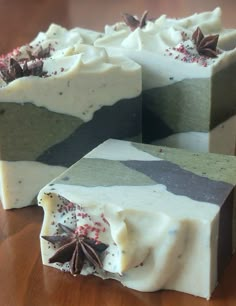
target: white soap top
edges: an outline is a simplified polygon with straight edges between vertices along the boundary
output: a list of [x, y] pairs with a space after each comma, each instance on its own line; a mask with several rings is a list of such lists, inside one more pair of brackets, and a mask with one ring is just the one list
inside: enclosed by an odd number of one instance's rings
[[[39, 45], [44, 49], [50, 47], [50, 56], [41, 59], [43, 62], [43, 70], [47, 72], [46, 77], [30, 76], [18, 78], [7, 84], [1, 80], [0, 87], [0, 102], [16, 102], [21, 103], [30, 102], [56, 112], [75, 116], [87, 121], [91, 119], [95, 111], [99, 109], [104, 105], [111, 105], [122, 99], [137, 97], [141, 92], [141, 70], [139, 65], [128, 59], [120, 56], [116, 57], [108, 56], [107, 52], [103, 49], [83, 44], [88, 42], [92, 42], [98, 34], [88, 31], [76, 28], [71, 30], [67, 30], [59, 26], [52, 24], [46, 33], [41, 32], [29, 45], [23, 46], [12, 53], [0, 59], [0, 64], [4, 65], [12, 56], [18, 60], [26, 58], [29, 65], [38, 60], [29, 60], [28, 51], [36, 49]], [[23, 59], [20, 66], [24, 65]]]
[[[123, 21], [111, 26], [105, 26], [105, 35], [94, 42], [95, 46], [105, 47], [110, 54], [124, 54], [135, 60], [143, 66], [143, 85], [144, 89], [169, 85], [187, 78], [206, 78], [236, 61], [236, 52], [232, 45], [232, 41], [236, 38], [236, 30], [226, 30], [222, 28], [221, 15], [221, 9], [217, 8], [211, 12], [206, 12], [199, 14], [194, 14], [188, 17], [180, 19], [169, 19], [165, 14], [154, 20], [147, 20], [146, 24], [143, 28], [138, 27], [132, 31]], [[192, 40], [192, 35], [199, 26], [205, 36], [213, 34], [220, 34], [219, 41], [219, 45], [222, 49], [218, 49], [219, 53], [217, 58], [211, 58], [199, 55], [195, 45]], [[231, 49], [227, 51], [223, 49]]]

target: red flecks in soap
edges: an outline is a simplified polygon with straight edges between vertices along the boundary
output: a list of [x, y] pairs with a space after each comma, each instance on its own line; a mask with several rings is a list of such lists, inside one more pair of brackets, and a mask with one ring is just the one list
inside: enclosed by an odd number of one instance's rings
[[101, 217], [104, 223], [107, 223], [105, 224], [109, 225], [109, 223], [105, 217], [104, 214], [101, 214]]
[[[208, 65], [208, 61], [211, 57], [212, 60], [212, 57], [207, 55], [208, 54], [199, 54], [199, 52], [197, 52], [196, 47], [195, 45], [191, 43], [192, 39], [190, 37], [189, 38], [187, 33], [183, 32], [181, 34], [183, 40], [184, 41], [177, 46], [168, 48], [165, 49], [164, 56], [165, 56], [173, 57], [173, 59], [183, 61], [181, 62], [188, 63], [195, 63], [202, 66], [203, 67], [207, 67]], [[219, 52], [221, 51], [217, 50], [218, 54], [221, 53]], [[190, 42], [188, 45], [188, 41]], [[180, 54], [175, 54], [178, 53]]]

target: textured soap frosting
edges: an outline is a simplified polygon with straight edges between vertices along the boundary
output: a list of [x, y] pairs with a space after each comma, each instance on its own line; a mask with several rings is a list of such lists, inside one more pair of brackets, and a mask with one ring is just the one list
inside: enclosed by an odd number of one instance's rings
[[[181, 19], [171, 19], [164, 15], [152, 21], [148, 20], [146, 25], [142, 28], [136, 28], [133, 32], [123, 21], [112, 26], [105, 26], [105, 35], [95, 41], [95, 45], [107, 48], [108, 52], [115, 54], [122, 52], [142, 65], [143, 69], [143, 85], [144, 89], [168, 85], [186, 78], [206, 78], [217, 72], [236, 60], [236, 53], [233, 49], [235, 45], [233, 43], [236, 37], [236, 30], [226, 30], [222, 27], [220, 7], [210, 12], [206, 12], [194, 15]], [[200, 57], [192, 40], [192, 35], [198, 26], [199, 26], [205, 35], [216, 34], [220, 33], [219, 43], [220, 53], [217, 58]], [[186, 61], [186, 54], [179, 51], [183, 47], [191, 52]], [[227, 48], [229, 51], [222, 51]]]
[[[94, 238], [94, 231], [99, 233], [99, 240], [109, 245], [103, 257], [103, 270], [94, 270], [85, 264], [82, 274], [94, 273], [104, 278], [115, 278], [128, 287], [143, 291], [152, 291], [164, 288], [174, 289], [202, 296], [209, 297], [217, 281], [217, 240], [219, 225], [219, 216], [220, 206], [232, 189], [232, 183], [234, 176], [235, 165], [225, 175], [218, 171], [216, 176], [212, 171], [212, 164], [219, 169], [230, 162], [233, 166], [231, 158], [223, 158], [202, 159], [201, 167], [195, 169], [192, 164], [197, 165], [191, 158], [198, 159], [193, 154], [180, 151], [176, 156], [169, 154], [176, 160], [176, 164], [162, 159], [162, 150], [154, 147], [142, 145], [136, 145], [129, 142], [111, 140], [104, 143], [95, 149], [66, 172], [43, 189], [38, 196], [39, 204], [43, 206], [45, 213], [41, 235], [53, 235], [56, 231], [56, 225], [60, 222], [74, 229], [80, 229], [87, 226], [96, 230], [88, 232], [89, 237]], [[48, 265], [48, 258], [55, 252], [45, 240], [41, 239], [41, 246], [43, 263]], [[68, 265], [59, 266], [54, 263], [55, 267], [64, 269], [68, 272]], [[207, 172], [208, 176], [202, 174], [200, 171]], [[186, 182], [191, 183], [186, 188]], [[212, 162], [211, 166], [206, 163]]]
[[29, 57], [28, 51], [33, 51], [37, 50], [40, 46], [44, 49], [50, 47], [50, 54], [54, 56], [59, 56], [64, 54], [70, 54], [71, 50], [79, 44], [87, 44], [92, 45], [96, 39], [102, 36], [102, 33], [97, 32], [77, 27], [68, 30], [62, 26], [52, 23], [49, 27], [46, 32], [39, 32], [35, 38], [29, 43], [15, 49], [11, 52], [0, 58], [4, 61], [4, 57], [8, 58], [12, 56], [17, 60], [24, 59]]
[[[98, 48], [83, 44], [92, 40], [88, 33], [83, 35], [78, 29], [67, 30], [53, 24], [46, 33], [40, 33], [30, 45], [34, 47], [41, 45], [45, 48], [50, 45], [50, 56], [43, 59], [43, 68], [47, 73], [46, 77], [29, 76], [17, 79], [8, 84], [1, 82], [2, 86], [0, 89], [0, 102], [17, 102], [21, 103], [30, 102], [36, 105], [45, 107], [49, 110], [78, 117], [84, 121], [90, 120], [95, 112], [104, 105], [111, 105], [122, 99], [135, 97], [139, 95], [141, 90], [141, 73], [139, 65], [126, 58], [120, 57], [109, 57], [104, 49]], [[16, 59], [25, 58], [27, 55], [28, 46], [23, 46], [20, 50], [16, 50]], [[50, 95], [44, 94], [50, 91]], [[87, 35], [89, 38], [83, 38]]]
[[[224, 50], [231, 43], [233, 48], [235, 43], [232, 39], [236, 37], [236, 30], [223, 28], [222, 21], [222, 10], [218, 7], [211, 12], [196, 13], [188, 17], [177, 19], [167, 17], [167, 15], [162, 15], [158, 18], [153, 20], [147, 20], [146, 26], [141, 29], [143, 31], [131, 31], [129, 27], [123, 22], [119, 22], [111, 26], [107, 25], [105, 27], [105, 35], [113, 35], [118, 39], [123, 39], [121, 45], [126, 48], [134, 48], [140, 50], [145, 49], [154, 52], [164, 52], [169, 47], [173, 47], [182, 42], [183, 38], [183, 31], [189, 38], [198, 26], [199, 26], [205, 35], [220, 34], [219, 41], [219, 47]], [[117, 43], [114, 39], [114, 44]]]
[[49, 43], [52, 47], [54, 52], [58, 50], [63, 49], [67, 47], [71, 48], [70, 47], [79, 43], [86, 44], [92, 44], [98, 38], [102, 36], [102, 33], [90, 30], [77, 27], [68, 30], [60, 25], [55, 24], [51, 24], [46, 32], [39, 32], [37, 36], [29, 45], [36, 48], [39, 44], [44, 48], [48, 47]]

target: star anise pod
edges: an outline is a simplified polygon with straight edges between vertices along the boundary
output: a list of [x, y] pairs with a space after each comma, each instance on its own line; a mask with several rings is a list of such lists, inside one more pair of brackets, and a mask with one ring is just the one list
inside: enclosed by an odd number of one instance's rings
[[29, 65], [28, 66], [26, 62], [27, 69], [27, 73], [29, 73], [29, 75], [37, 76], [41, 77], [45, 75], [46, 73], [47, 72], [43, 71], [43, 62], [42, 60], [38, 60], [34, 62]]
[[197, 27], [192, 36], [192, 38], [196, 46], [196, 48], [199, 54], [202, 55], [214, 58], [215, 57], [217, 57], [217, 49], [216, 49], [218, 41], [219, 35], [214, 35], [204, 36], [200, 28], [198, 27]]
[[50, 236], [42, 236], [42, 238], [59, 247], [53, 256], [49, 259], [49, 263], [57, 263], [55, 262], [64, 263], [69, 262], [71, 274], [75, 275], [80, 274], [85, 262], [87, 261], [95, 267], [102, 268], [102, 264], [100, 258], [100, 254], [109, 246], [101, 242], [97, 243], [94, 239], [83, 236], [80, 235], [70, 228], [60, 223], [58, 225], [61, 234]]
[[51, 51], [50, 44], [48, 47], [43, 49], [42, 46], [38, 47], [37, 49], [33, 51], [29, 50], [27, 50], [27, 53], [31, 61], [32, 60], [45, 58], [50, 56], [50, 49]]
[[148, 12], [149, 11], [145, 11], [141, 17], [140, 21], [137, 17], [136, 17], [132, 15], [127, 13], [123, 13], [122, 16], [127, 26], [129, 26], [132, 31], [139, 27], [142, 28], [146, 25], [147, 18]]
[[6, 67], [2, 66], [0, 68], [0, 72], [4, 81], [7, 83], [9, 83], [14, 80], [22, 77], [31, 75], [33, 76], [37, 76], [41, 77], [45, 75], [46, 73], [43, 69], [43, 63], [40, 59], [30, 64], [28, 64], [26, 60], [22, 68], [20, 64], [20, 63], [13, 58], [10, 58], [9, 67], [5, 66]]

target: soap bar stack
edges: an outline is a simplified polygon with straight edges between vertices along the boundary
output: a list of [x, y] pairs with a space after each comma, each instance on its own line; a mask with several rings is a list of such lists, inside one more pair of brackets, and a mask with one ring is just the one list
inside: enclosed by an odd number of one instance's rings
[[0, 62], [1, 81], [0, 90], [0, 161], [1, 201], [5, 209], [23, 207], [35, 202], [35, 197], [41, 188], [97, 145], [111, 137], [121, 139], [138, 139], [141, 135], [141, 70], [139, 65], [124, 57], [109, 57], [104, 49], [94, 47], [90, 44], [101, 34], [77, 28], [71, 30], [67, 30], [59, 26], [52, 24], [46, 33], [41, 33], [29, 44], [15, 50], [11, 53], [1, 57]]
[[[150, 21], [146, 12], [140, 20], [130, 15], [124, 15], [124, 21], [105, 28], [105, 34], [79, 28], [68, 30], [53, 23], [45, 33], [41, 31], [32, 42], [14, 50], [9, 54], [0, 57], [0, 162], [1, 200], [5, 209], [25, 206], [35, 202], [35, 197], [39, 189], [103, 141], [110, 138], [138, 141], [143, 134], [143, 142], [182, 148], [194, 151], [212, 152], [235, 155], [236, 145], [236, 93], [234, 84], [236, 72], [236, 51], [235, 46], [236, 30], [229, 30], [222, 27], [220, 7], [213, 11], [197, 14], [181, 19], [171, 19], [164, 15]], [[200, 48], [202, 42], [206, 42], [207, 48]], [[142, 116], [141, 91], [143, 99], [143, 121]]]
[[123, 54], [134, 60], [142, 66], [144, 119], [143, 124], [143, 132], [144, 142], [154, 142], [158, 144], [188, 149], [194, 151], [211, 152], [235, 155], [236, 145], [236, 95], [235, 86], [236, 64], [236, 51], [235, 46], [236, 30], [223, 29], [220, 8], [217, 8], [211, 12], [206, 12], [179, 19], [171, 19], [163, 15], [156, 19], [149, 20], [147, 13], [139, 21], [137, 17], [125, 14], [124, 21], [105, 27], [105, 35], [95, 40], [94, 45], [104, 47], [111, 54]]
[[[190, 152], [183, 150], [135, 143], [143, 136], [144, 142], [152, 142], [199, 151], [235, 154], [236, 142], [236, 98], [235, 83], [236, 67], [235, 30], [225, 30], [221, 24], [221, 11], [218, 7], [213, 11], [194, 15], [178, 20], [161, 16], [156, 19], [148, 20], [146, 11], [140, 20], [125, 13], [124, 21], [113, 26], [106, 26], [104, 34], [84, 29], [76, 28], [68, 30], [53, 23], [45, 33], [41, 32], [29, 45], [25, 45], [0, 58], [0, 194], [4, 209], [24, 207], [33, 203], [39, 190], [38, 201], [45, 211], [40, 238], [43, 263], [73, 274], [93, 274], [103, 278], [113, 278], [130, 288], [142, 291], [154, 291], [162, 289], [171, 289], [206, 298], [210, 297], [236, 246], [236, 205], [234, 195], [236, 180], [236, 158], [232, 156]], [[143, 118], [141, 93], [143, 97]]]
[[142, 291], [153, 291], [161, 289], [172, 289], [203, 297], [209, 298], [222, 272], [232, 253], [232, 230], [233, 190], [236, 183], [236, 157], [211, 154], [197, 154], [178, 149], [165, 148], [116, 140], [108, 140], [93, 150], [69, 169], [41, 190], [38, 196], [39, 205], [43, 207], [45, 215], [41, 233], [41, 247], [43, 263], [76, 274], [94, 274], [103, 278], [113, 278], [130, 288]]

